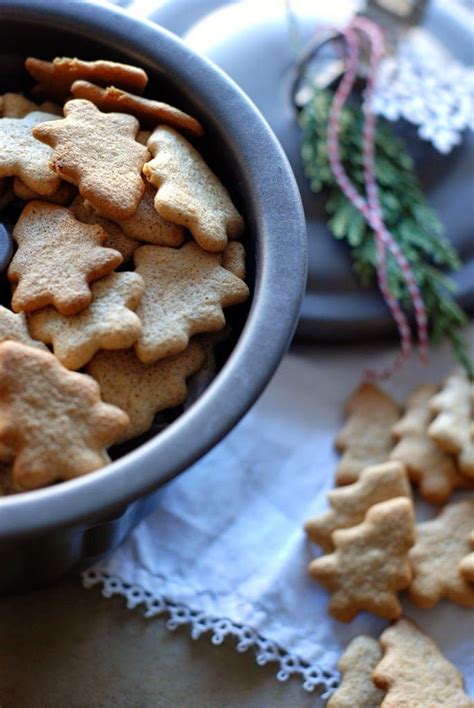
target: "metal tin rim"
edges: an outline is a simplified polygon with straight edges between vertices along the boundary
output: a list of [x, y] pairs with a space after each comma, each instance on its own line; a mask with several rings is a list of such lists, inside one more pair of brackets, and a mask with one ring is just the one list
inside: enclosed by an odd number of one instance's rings
[[252, 195], [256, 234], [256, 279], [252, 303], [246, 324], [234, 350], [216, 380], [190, 409], [158, 436], [96, 473], [51, 487], [0, 499], [0, 539], [30, 536], [57, 527], [81, 523], [104, 515], [151, 491], [189, 466], [206, 452], [231, 429], [256, 400], [273, 374], [293, 335], [304, 290], [306, 273], [306, 240], [305, 223], [298, 190], [286, 157], [263, 117], [232, 80], [209, 61], [189, 49], [174, 35], [148, 22], [132, 18], [120, 10], [81, 0], [70, 0], [50, 6], [42, 0], [0, 0], [0, 21], [20, 21], [59, 28], [91, 37], [111, 47], [124, 48], [130, 59], [156, 62], [176, 77], [180, 87], [192, 92], [194, 102], [215, 127], [225, 135], [246, 195]]

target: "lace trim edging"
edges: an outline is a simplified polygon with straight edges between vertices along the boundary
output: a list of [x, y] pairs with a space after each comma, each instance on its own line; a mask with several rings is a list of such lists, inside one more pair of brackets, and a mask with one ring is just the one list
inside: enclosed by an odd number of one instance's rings
[[275, 677], [280, 681], [286, 681], [293, 675], [299, 675], [303, 681], [303, 688], [310, 693], [317, 687], [321, 690], [321, 699], [328, 699], [339, 683], [339, 674], [335, 671], [330, 671], [304, 661], [292, 653], [283, 649], [273, 642], [262, 637], [250, 627], [238, 625], [227, 619], [207, 617], [203, 613], [172, 602], [159, 594], [149, 592], [139, 585], [126, 583], [118, 577], [109, 575], [95, 569], [89, 569], [82, 573], [83, 586], [88, 589], [102, 584], [102, 595], [108, 599], [117, 594], [125, 598], [128, 609], [133, 609], [140, 605], [144, 605], [144, 617], [149, 618], [168, 612], [167, 628], [172, 631], [183, 625], [191, 625], [191, 639], [198, 639], [201, 635], [212, 632], [211, 640], [213, 644], [220, 645], [228, 635], [237, 639], [236, 650], [241, 653], [253, 647], [257, 665], [262, 666], [270, 662], [276, 662], [280, 667]]

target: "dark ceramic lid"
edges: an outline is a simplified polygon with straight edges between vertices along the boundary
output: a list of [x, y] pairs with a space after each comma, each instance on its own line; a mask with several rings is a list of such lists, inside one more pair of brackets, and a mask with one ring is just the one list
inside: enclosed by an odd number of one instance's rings
[[[335, 241], [325, 225], [323, 199], [311, 192], [303, 172], [300, 156], [301, 137], [291, 99], [291, 87], [294, 65], [294, 54], [282, 3], [272, 10], [267, 3], [238, 2], [230, 4], [222, 0], [200, 0], [201, 19], [191, 28], [189, 18], [196, 22], [197, 7], [193, 0], [175, 0], [162, 3], [150, 17], [166, 25], [170, 30], [182, 33], [187, 29], [184, 39], [193, 48], [209, 57], [230, 75], [250, 97], [268, 120], [288, 156], [299, 186], [305, 210], [309, 250], [308, 284], [297, 333], [300, 337], [331, 341], [352, 340], [383, 335], [394, 331], [391, 319], [377, 289], [362, 289], [352, 272], [349, 254], [345, 245]], [[442, 156], [428, 143], [417, 140], [415, 127], [405, 124], [400, 127], [415, 161], [420, 179], [431, 203], [445, 226], [448, 239], [459, 249], [464, 265], [454, 276], [461, 304], [469, 309], [474, 309], [474, 221], [472, 169], [474, 162], [474, 140], [470, 134], [449, 156]], [[433, 4], [424, 19], [430, 29], [448, 42], [451, 50], [457, 49], [459, 58], [463, 59], [471, 53], [472, 31], [454, 21], [446, 26], [440, 13]], [[309, 14], [296, 16], [300, 30], [305, 37], [318, 25], [314, 9]], [[312, 3], [325, 15], [318, 22], [327, 22], [330, 16], [344, 22], [345, 9], [324, 8], [322, 3]], [[193, 8], [191, 15], [185, 9]], [[345, 3], [335, 3], [342, 8]]]

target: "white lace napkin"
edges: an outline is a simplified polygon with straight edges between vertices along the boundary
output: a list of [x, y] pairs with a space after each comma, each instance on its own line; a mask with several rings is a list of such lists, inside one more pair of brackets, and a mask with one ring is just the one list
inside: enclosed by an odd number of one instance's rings
[[[328, 594], [307, 576], [306, 565], [318, 551], [306, 540], [301, 523], [326, 507], [325, 492], [332, 487], [336, 458], [332, 443], [342, 421], [342, 406], [367, 365], [380, 366], [391, 360], [394, 352], [367, 347], [314, 348], [287, 356], [265, 394], [234, 430], [213, 451], [162, 490], [156, 512], [140, 525], [111, 557], [83, 574], [86, 588], [102, 582], [104, 595], [120, 594], [126, 597], [129, 609], [142, 604], [148, 617], [168, 611], [170, 629], [189, 623], [193, 638], [210, 631], [213, 643], [220, 643], [226, 635], [234, 635], [239, 652], [253, 646], [258, 663], [279, 662], [278, 679], [284, 680], [294, 673], [302, 675], [307, 691], [317, 687], [327, 695], [338, 680], [336, 663], [347, 642], [362, 631], [376, 636], [387, 623], [364, 613], [348, 625], [335, 621], [327, 613]], [[474, 612], [444, 601], [432, 610], [418, 610], [406, 599], [403, 610], [438, 642], [443, 652], [464, 672], [468, 689], [474, 696]], [[386, 387], [400, 400], [415, 383], [440, 380], [453, 366], [447, 348], [434, 352], [427, 370], [413, 362]], [[423, 506], [422, 516], [435, 515], [434, 507]], [[468, 333], [474, 345], [474, 324]]]

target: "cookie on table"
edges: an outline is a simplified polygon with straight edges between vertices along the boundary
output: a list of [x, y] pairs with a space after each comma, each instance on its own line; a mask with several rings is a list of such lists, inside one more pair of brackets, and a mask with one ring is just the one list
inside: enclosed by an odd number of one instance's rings
[[459, 468], [462, 474], [474, 479], [474, 383], [469, 381], [467, 374], [464, 370], [459, 370], [449, 376], [440, 392], [434, 396], [431, 402], [431, 407], [436, 416], [428, 430], [430, 436], [443, 450], [456, 455]]
[[329, 604], [329, 613], [340, 621], [350, 621], [361, 611], [365, 610], [387, 619], [397, 619], [402, 612], [397, 593], [410, 585], [411, 571], [408, 559], [408, 551], [415, 541], [415, 530], [413, 505], [410, 499], [399, 497], [373, 505], [367, 512], [363, 522], [353, 527], [334, 531], [332, 536], [335, 552], [316, 559], [309, 564], [309, 573], [324, 587], [332, 593]]
[[134, 116], [139, 120], [141, 125], [153, 128], [160, 124], [166, 124], [178, 130], [183, 130], [197, 136], [202, 136], [204, 132], [201, 124], [193, 117], [169, 104], [134, 95], [114, 86], [103, 88], [86, 81], [80, 80], [72, 84], [71, 91], [75, 97], [91, 101], [103, 112], [123, 112]]
[[390, 454], [390, 459], [399, 461], [405, 464], [411, 481], [418, 485], [420, 493], [427, 501], [437, 504], [445, 502], [451, 494], [454, 489], [472, 486], [472, 482], [460, 474], [453, 456], [441, 449], [429, 436], [428, 430], [433, 417], [430, 402], [437, 390], [436, 386], [427, 384], [416, 387], [407, 400], [404, 414], [400, 420], [393, 426], [392, 431], [398, 442]]
[[424, 608], [432, 608], [442, 597], [467, 607], [474, 607], [474, 586], [466, 580], [460, 571], [459, 564], [470, 551], [469, 538], [474, 528], [474, 499], [447, 504], [435, 519], [417, 524], [416, 530], [417, 536], [416, 543], [409, 553], [413, 576], [409, 589], [410, 597], [415, 604]]
[[77, 315], [63, 316], [51, 306], [29, 315], [29, 329], [34, 337], [53, 346], [53, 352], [60, 362], [69, 369], [77, 370], [83, 367], [99, 349], [119, 349], [131, 347], [137, 339], [141, 331], [141, 321], [134, 312], [144, 293], [144, 284], [142, 279], [137, 273], [129, 272], [112, 273], [91, 285], [92, 303]]
[[380, 708], [385, 693], [375, 686], [371, 678], [372, 672], [379, 663], [382, 657], [382, 650], [378, 641], [368, 636], [360, 635], [351, 641], [339, 661], [338, 667], [342, 674], [341, 684], [326, 704], [326, 708]]
[[27, 187], [44, 196], [50, 196], [56, 192], [61, 182], [60, 176], [51, 168], [50, 163], [52, 153], [51, 148], [35, 139], [32, 132], [35, 126], [52, 124], [60, 121], [58, 116], [39, 111], [34, 111], [22, 118], [0, 118], [0, 177], [19, 177]]
[[121, 220], [116, 222], [127, 236], [131, 239], [156, 245], [175, 247], [179, 247], [183, 244], [185, 237], [185, 229], [181, 226], [172, 223], [164, 219], [159, 215], [154, 206], [154, 201], [156, 194], [156, 189], [150, 184], [146, 182], [144, 193], [133, 215], [127, 219]]
[[474, 583], [474, 529], [469, 536], [469, 541], [472, 551], [467, 555], [462, 558], [459, 564], [459, 568], [460, 572], [464, 579], [470, 581], [468, 582]]
[[474, 701], [465, 693], [463, 676], [452, 663], [443, 656], [434, 641], [417, 627], [415, 623], [406, 618], [402, 618], [384, 630], [380, 637], [380, 642], [384, 651], [384, 656], [373, 672], [372, 677], [376, 686], [387, 692], [382, 703], [383, 708], [425, 708], [443, 706], [455, 708], [474, 708]]
[[341, 485], [350, 484], [357, 481], [362, 470], [369, 466], [385, 462], [388, 458], [394, 444], [394, 438], [392, 432], [392, 427], [399, 417], [400, 413], [399, 406], [389, 395], [373, 384], [369, 383], [363, 383], [353, 392], [346, 403], [345, 410], [347, 420], [336, 438], [335, 445], [337, 450], [342, 453], [336, 472], [336, 484]]
[[128, 417], [122, 410], [101, 401], [99, 385], [89, 376], [69, 371], [53, 355], [11, 340], [0, 343], [0, 377], [2, 384], [0, 395], [0, 437], [15, 453], [11, 473], [14, 484], [21, 490], [35, 489], [59, 480], [68, 480], [95, 470], [110, 462], [106, 449], [120, 437], [128, 426]]
[[249, 292], [247, 285], [220, 264], [220, 255], [206, 252], [193, 242], [188, 242], [179, 249], [148, 245], [138, 248], [134, 255], [136, 270], [145, 280], [145, 294], [136, 312], [142, 321], [142, 333], [135, 347], [138, 358], [144, 363], [150, 363], [185, 350], [191, 336], [203, 332], [210, 332], [222, 329], [225, 323], [223, 308], [241, 303], [247, 299]]
[[224, 250], [228, 239], [237, 238], [244, 233], [244, 221], [232, 202], [227, 191], [215, 174], [209, 168], [197, 150], [182, 136], [176, 131], [166, 126], [158, 126], [148, 141], [148, 147], [154, 158], [145, 164], [143, 171], [146, 177], [158, 189], [155, 200], [155, 208], [162, 217], [174, 223], [179, 224], [189, 229], [196, 241], [203, 249], [213, 252], [218, 252]]
[[97, 380], [100, 386], [103, 399], [127, 412], [130, 422], [128, 427], [121, 437], [121, 441], [136, 437], [150, 429], [155, 414], [183, 403], [187, 394], [186, 379], [198, 370], [204, 359], [204, 351], [198, 342], [192, 341], [184, 352], [151, 364], [144, 364], [138, 360], [132, 349], [110, 352], [100, 351], [87, 366], [87, 372]]
[[368, 467], [362, 471], [357, 482], [331, 490], [327, 495], [330, 506], [330, 510], [306, 522], [304, 527], [309, 538], [320, 546], [326, 552], [330, 552], [334, 549], [332, 535], [335, 530], [355, 526], [364, 520], [365, 515], [369, 508], [375, 504], [397, 497], [406, 497], [411, 499], [411, 489], [404, 464], [396, 462], [387, 462], [382, 464]]
[[30, 312], [52, 304], [61, 314], [68, 315], [76, 314], [88, 306], [92, 298], [89, 283], [108, 274], [123, 261], [119, 251], [102, 247], [107, 237], [102, 227], [83, 224], [74, 218], [73, 214], [66, 208], [39, 201], [30, 201], [24, 209], [13, 231], [13, 237], [18, 247], [8, 269], [8, 278], [16, 287], [12, 300], [12, 309], [16, 312], [21, 311]]
[[103, 228], [107, 235], [107, 237], [103, 245], [108, 248], [115, 249], [121, 253], [124, 262], [130, 260], [139, 244], [135, 239], [128, 237], [119, 224], [101, 216], [93, 206], [89, 202], [78, 195], [70, 205], [70, 210], [80, 222], [91, 225], [95, 224]]
[[33, 132], [35, 138], [53, 148], [50, 166], [60, 177], [76, 185], [82, 197], [87, 200], [105, 217], [114, 220], [126, 219], [134, 213], [143, 195], [144, 185], [141, 175], [142, 168], [149, 156], [148, 150], [135, 140], [139, 127], [138, 121], [134, 117], [116, 113], [102, 113], [89, 101], [77, 99], [64, 104], [64, 119], [35, 125]]
[[105, 60], [85, 61], [77, 58], [63, 57], [57, 57], [51, 62], [32, 57], [28, 57], [25, 62], [25, 68], [39, 85], [33, 89], [33, 93], [54, 98], [62, 102], [70, 93], [71, 86], [75, 81], [83, 79], [102, 85], [115, 85], [127, 90], [142, 94], [148, 82], [147, 74], [143, 69], [133, 66]]

